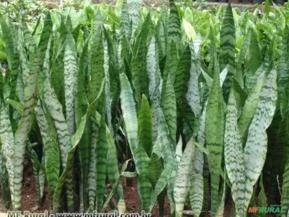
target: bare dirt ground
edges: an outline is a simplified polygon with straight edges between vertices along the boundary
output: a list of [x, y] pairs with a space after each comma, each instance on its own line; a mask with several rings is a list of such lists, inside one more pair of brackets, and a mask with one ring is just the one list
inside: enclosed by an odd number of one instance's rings
[[[40, 205], [38, 204], [36, 192], [35, 187], [36, 183], [31, 168], [32, 168], [29, 163], [25, 163], [22, 196], [22, 210], [34, 212], [42, 212], [46, 210], [49, 210], [50, 204], [48, 197], [48, 192], [45, 188], [45, 194], [43, 203]], [[127, 178], [122, 178], [122, 184], [124, 188], [124, 198], [127, 208], [127, 212], [141, 212], [140, 202], [137, 191], [137, 183], [135, 178], [125, 179]], [[158, 204], [153, 208], [152, 216], [154, 217], [159, 216]], [[1, 191], [0, 193], [0, 212], [7, 212], [8, 210], [3, 206], [3, 202], [1, 198]], [[167, 201], [165, 203], [165, 217], [169, 217], [169, 205]]]

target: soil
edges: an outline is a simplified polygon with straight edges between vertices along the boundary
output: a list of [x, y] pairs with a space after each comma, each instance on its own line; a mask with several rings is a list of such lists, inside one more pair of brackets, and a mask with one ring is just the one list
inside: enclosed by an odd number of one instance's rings
[[[47, 210], [49, 209], [48, 192], [47, 188], [45, 189], [44, 198], [42, 205], [39, 205], [37, 199], [36, 190], [35, 192], [36, 186], [36, 181], [34, 175], [33, 177], [32, 167], [28, 161], [24, 161], [24, 175], [23, 179], [22, 198], [22, 209], [25, 210], [34, 212]], [[1, 197], [1, 191], [0, 193], [0, 212], [6, 212], [7, 210], [3, 205], [3, 203]]]
[[[24, 171], [22, 197], [22, 210], [34, 212], [43, 212], [49, 210], [50, 204], [48, 197], [48, 191], [45, 187], [45, 193], [43, 202], [39, 206], [35, 189], [36, 189], [36, 181], [32, 171], [30, 163], [26, 161], [24, 164]], [[127, 211], [131, 213], [136, 212], [141, 212], [140, 201], [137, 191], [137, 182], [135, 178], [122, 178], [122, 184], [124, 188], [124, 197], [126, 205]], [[156, 205], [151, 213], [153, 217], [159, 216], [158, 205]], [[8, 210], [3, 206], [3, 202], [1, 198], [1, 191], [0, 193], [0, 212], [7, 212]], [[165, 204], [165, 217], [169, 217], [169, 204], [166, 199]]]

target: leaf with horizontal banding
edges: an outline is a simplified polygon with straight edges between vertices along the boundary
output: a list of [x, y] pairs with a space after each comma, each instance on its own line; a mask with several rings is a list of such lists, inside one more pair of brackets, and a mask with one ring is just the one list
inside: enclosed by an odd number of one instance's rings
[[71, 143], [72, 144], [70, 150], [68, 151], [65, 164], [66, 166], [63, 171], [58, 181], [53, 197], [53, 210], [55, 211], [59, 210], [60, 206], [61, 194], [64, 186], [67, 181], [67, 178], [71, 175], [69, 175], [73, 168], [73, 162], [75, 151], [78, 146], [80, 140], [83, 134], [87, 120], [87, 114], [85, 114], [82, 118], [78, 128], [75, 134], [72, 136]]
[[193, 164], [192, 165], [194, 154], [194, 146], [193, 137], [186, 145], [186, 147], [183, 154], [178, 166], [177, 173], [175, 178], [174, 189], [174, 198], [176, 209], [176, 217], [180, 217], [183, 216], [183, 212], [185, 203], [189, 190], [190, 179], [192, 174], [192, 170]]
[[136, 37], [134, 45], [132, 48], [131, 70], [132, 81], [135, 97], [138, 106], [139, 103], [140, 105], [142, 94], [144, 94], [148, 97], [149, 89], [149, 79], [147, 71], [147, 62], [146, 57], [148, 48], [147, 47], [148, 40], [149, 38], [150, 30], [152, 26], [151, 18], [150, 14], [148, 14], [145, 19], [144, 23], [142, 25], [139, 33]]
[[106, 159], [107, 153], [107, 145], [106, 132], [105, 117], [102, 116], [98, 124], [98, 131], [97, 136], [98, 136], [96, 144], [96, 195], [96, 199], [97, 209], [100, 209], [103, 205], [104, 201], [106, 178], [107, 158]]
[[120, 92], [119, 69], [121, 68], [117, 54], [117, 49], [118, 45], [116, 42], [116, 38], [112, 36], [110, 32], [106, 30], [105, 33], [105, 38], [107, 42], [108, 52], [108, 58], [109, 64], [108, 62], [109, 67], [108, 71], [109, 83], [111, 99], [111, 105], [112, 109], [113, 109], [118, 106]]
[[201, 99], [200, 92], [199, 81], [200, 67], [197, 61], [196, 51], [195, 50], [193, 46], [191, 46], [191, 64], [189, 76], [188, 80], [188, 86], [186, 94], [186, 99], [191, 109], [197, 117], [200, 115], [201, 111]]
[[173, 40], [177, 42], [180, 42], [181, 40], [181, 23], [180, 18], [177, 7], [176, 6], [174, 0], [170, 0], [170, 12], [168, 24], [168, 41]]
[[56, 130], [57, 136], [58, 141], [60, 146], [61, 158], [62, 166], [65, 167], [67, 153], [70, 148], [70, 136], [68, 131], [68, 127], [64, 116], [63, 109], [61, 104], [58, 100], [54, 90], [51, 85], [49, 78], [49, 70], [50, 72], [49, 63], [49, 57], [50, 53], [48, 48], [44, 62], [43, 71], [44, 76], [43, 85], [43, 91], [42, 96], [45, 107], [47, 112], [48, 112], [52, 119]]
[[228, 176], [231, 183], [231, 190], [233, 199], [235, 203], [236, 215], [241, 217], [246, 215], [246, 208], [244, 202], [244, 195], [245, 179], [244, 172], [245, 174], [244, 158], [244, 154], [241, 136], [238, 126], [238, 109], [237, 104], [234, 93], [234, 89], [231, 90], [227, 107], [226, 121], [225, 128], [224, 147], [225, 165]]
[[[50, 80], [49, 72], [50, 72], [49, 60], [50, 56], [50, 51], [51, 39], [49, 42], [44, 62], [42, 75], [43, 77], [43, 91], [42, 96], [45, 107], [47, 111], [51, 117], [56, 130], [57, 136], [58, 141], [60, 146], [61, 161], [63, 168], [66, 168], [66, 160], [69, 149], [70, 151], [71, 144], [70, 140], [71, 136], [69, 132], [67, 123], [63, 113], [63, 109], [61, 104], [58, 100], [54, 90], [51, 85]], [[72, 169], [67, 171], [66, 179], [67, 177], [66, 184], [66, 194], [68, 209], [73, 211], [74, 203], [74, 198], [72, 178]], [[52, 204], [55, 205], [55, 203]]]
[[161, 107], [162, 107], [170, 134], [170, 138], [174, 141], [176, 140], [176, 131], [177, 127], [176, 125], [177, 113], [176, 102], [176, 98], [173, 86], [170, 75], [168, 75], [168, 76], [165, 83], [164, 82], [163, 87], [161, 101]]
[[[92, 26], [92, 31], [90, 41], [91, 45], [90, 54], [90, 80], [88, 86], [88, 95], [89, 103], [90, 103], [95, 99], [101, 88], [101, 83], [102, 83], [105, 76], [104, 67], [104, 54], [103, 31], [102, 18], [100, 12], [101, 11], [98, 11], [96, 17]], [[99, 105], [95, 105], [101, 108], [103, 102], [99, 102]]]
[[10, 98], [15, 99], [16, 95], [16, 85], [17, 77], [20, 71], [19, 65], [20, 66], [19, 54], [17, 48], [17, 36], [15, 26], [9, 21], [3, 17], [1, 17], [1, 26], [3, 37], [3, 39], [6, 45], [6, 51], [8, 66], [9, 67], [8, 78], [10, 85], [9, 85], [11, 89], [10, 90], [9, 95], [10, 93]]
[[[188, 82], [190, 74], [189, 71], [190, 71], [191, 63], [191, 55], [190, 46], [186, 46], [182, 53], [182, 54], [179, 61], [175, 77], [174, 86], [175, 93], [178, 104], [182, 104], [182, 102], [185, 98], [185, 95], [187, 91], [188, 87]], [[180, 106], [182, 105], [177, 105]]]
[[[14, 197], [12, 201], [14, 209], [21, 209], [21, 191], [23, 175], [23, 165], [25, 152], [26, 142], [28, 138], [28, 135], [31, 129], [32, 125], [33, 111], [36, 104], [36, 97], [38, 74], [41, 68], [40, 49], [36, 47], [30, 58], [29, 66], [29, 70], [28, 74], [24, 78], [24, 106], [22, 115], [17, 127], [15, 134], [15, 150], [14, 148], [15, 153], [14, 157], [19, 160], [14, 162], [14, 174], [15, 172], [14, 180], [9, 180], [13, 182], [15, 193]], [[45, 40], [42, 40], [39, 46], [48, 46], [44, 44], [49, 41]], [[47, 29], [45, 28], [42, 33], [42, 38], [45, 31], [51, 31], [51, 29]], [[21, 58], [21, 61], [26, 61], [26, 59]]]
[[88, 121], [88, 118], [90, 118], [92, 113], [95, 112], [94, 108], [96, 108], [94, 104], [98, 103], [103, 91], [103, 87], [104, 85], [102, 82], [101, 86], [100, 91], [97, 96], [89, 106], [88, 106], [86, 114], [82, 117], [75, 134], [71, 137], [71, 147], [67, 154], [65, 165], [66, 165], [59, 179], [53, 196], [53, 200], [52, 202], [54, 211], [58, 211], [60, 208], [60, 204], [61, 196], [64, 186], [67, 182], [67, 180], [71, 178], [70, 175], [73, 168], [74, 157], [75, 151], [78, 146], [81, 139], [85, 130], [85, 127]]
[[236, 67], [235, 58], [236, 53], [235, 46], [236, 44], [235, 27], [231, 4], [229, 3], [225, 10], [225, 13], [223, 18], [222, 25], [220, 32], [220, 63], [221, 71], [227, 64], [228, 66], [228, 75], [227, 73], [226, 79], [224, 83], [224, 92], [225, 100], [227, 101], [233, 77], [235, 74]]
[[128, 12], [132, 27], [132, 35], [136, 29], [140, 19], [139, 17], [139, 13], [141, 9], [141, 6], [142, 0], [127, 0], [127, 2]]
[[281, 54], [278, 63], [278, 98], [279, 96], [281, 114], [283, 115], [287, 114], [288, 108], [288, 96], [289, 94], [288, 89], [289, 75], [288, 77], [289, 69], [289, 64], [287, 60], [288, 60], [289, 56], [289, 27], [286, 25], [283, 35], [281, 47]]
[[[200, 216], [202, 209], [204, 197], [204, 180], [203, 176], [204, 160], [204, 156], [202, 151], [199, 147], [195, 147], [195, 149], [193, 161], [193, 173], [190, 180], [190, 189], [189, 193], [190, 203], [192, 211], [195, 216]], [[205, 144], [205, 130], [206, 110], [204, 109], [200, 117], [200, 126], [198, 132], [197, 139], [200, 146], [203, 147]]]
[[121, 11], [120, 24], [120, 29], [122, 36], [128, 38], [126, 39], [130, 40], [132, 30], [131, 21], [129, 16], [127, 0], [124, 0], [122, 3]]
[[158, 127], [157, 123], [158, 121], [158, 109], [160, 106], [160, 98], [161, 92], [160, 94], [161, 79], [162, 81], [159, 65], [159, 59], [157, 54], [156, 39], [153, 35], [152, 37], [148, 48], [147, 59], [147, 70], [149, 77], [149, 98], [151, 103], [152, 117], [153, 137], [153, 141], [155, 141], [157, 137]]
[[284, 207], [289, 214], [289, 161], [288, 159], [284, 170], [283, 176], [282, 189], [281, 201], [282, 207]]
[[138, 137], [140, 145], [143, 147], [149, 157], [151, 156], [153, 144], [152, 139], [152, 115], [150, 106], [148, 101], [145, 95], [143, 95], [139, 111], [138, 112]]
[[[220, 80], [218, 70], [216, 65], [215, 68], [214, 80], [209, 94], [208, 101], [206, 108], [206, 116], [205, 135], [207, 148], [209, 152], [208, 161], [210, 171], [211, 183], [211, 204], [212, 208], [211, 209], [213, 213], [217, 212], [218, 205], [220, 201], [219, 188], [220, 177], [222, 174], [222, 165], [221, 167], [223, 149], [224, 127], [224, 104], [223, 99], [222, 90], [220, 86]], [[215, 59], [215, 65], [217, 62]]]
[[5, 106], [2, 101], [0, 103], [0, 141], [2, 145], [2, 151], [5, 161], [6, 168], [8, 173], [9, 185], [10, 183], [9, 187], [11, 195], [11, 200], [14, 201], [15, 193], [15, 189], [12, 181], [13, 181], [15, 176], [14, 171], [14, 142], [14, 137], [9, 117], [9, 113], [8, 106]]
[[43, 106], [42, 108], [41, 104], [39, 100], [38, 103], [35, 109], [36, 117], [38, 125], [39, 126], [43, 144], [44, 162], [45, 160], [44, 166], [48, 184], [49, 193], [50, 197], [52, 197], [57, 184], [60, 172], [60, 153], [57, 140], [56, 131], [50, 116], [44, 111], [43, 110]]
[[[107, 168], [106, 166], [108, 179], [109, 180], [111, 184], [116, 183], [120, 176], [118, 165], [117, 153], [116, 146], [113, 136], [108, 127], [106, 129], [106, 137], [108, 147], [107, 152]], [[118, 184], [116, 188], [115, 196], [116, 196], [117, 201], [119, 201], [123, 199], [123, 186], [119, 184]]]
[[267, 147], [267, 135], [266, 131], [270, 124], [274, 116], [277, 98], [277, 73], [275, 69], [272, 69], [268, 75], [262, 88], [258, 105], [256, 111], [252, 120], [249, 128], [248, 133], [246, 144], [244, 150], [245, 169], [246, 179], [246, 183], [245, 196], [244, 198], [246, 207], [248, 207], [253, 191], [253, 187], [260, 175], [264, 165], [266, 157]]
[[173, 85], [175, 81], [175, 76], [177, 75], [178, 65], [179, 60], [178, 53], [178, 46], [176, 42], [174, 41], [169, 41], [167, 47], [166, 59], [165, 65], [163, 71], [163, 79], [165, 84], [167, 79], [169, 75], [172, 83]]
[[94, 120], [90, 119], [90, 122], [88, 122], [88, 125], [90, 129], [90, 152], [89, 159], [88, 180], [88, 189], [87, 187], [88, 193], [88, 200], [89, 210], [93, 210], [95, 209], [96, 197], [96, 152], [97, 138], [97, 134], [98, 128], [97, 130], [97, 125]]
[[[150, 210], [152, 209], [159, 194], [164, 190], [166, 186], [168, 186], [170, 182], [174, 182], [175, 172], [176, 174], [177, 165], [175, 159], [175, 153], [174, 151], [173, 144], [170, 138], [169, 131], [164, 115], [161, 109], [162, 108], [158, 108], [158, 137], [156, 142], [153, 148], [153, 153], [157, 155], [164, 160], [164, 169], [161, 173], [154, 187], [154, 189], [151, 196]], [[172, 198], [172, 195], [169, 196], [170, 202], [173, 202]], [[171, 210], [174, 210], [174, 207], [171, 207]], [[173, 189], [169, 190], [172, 191]]]
[[[31, 144], [29, 141], [26, 150], [26, 152], [30, 159], [32, 164], [32, 170], [35, 180], [36, 194], [38, 202], [39, 204], [42, 201], [44, 193], [44, 188], [45, 176], [44, 172], [43, 163], [37, 158], [39, 158], [36, 152], [33, 148], [33, 145], [35, 144]], [[42, 157], [41, 161], [43, 159]]]
[[159, 20], [156, 26], [157, 26], [156, 31], [156, 37], [157, 49], [159, 54], [158, 55], [158, 59], [161, 60], [165, 57], [166, 53], [167, 43], [167, 39], [166, 30], [164, 22], [164, 16], [161, 16]]
[[8, 175], [5, 163], [5, 161], [1, 147], [1, 137], [0, 139], [0, 185], [1, 197], [3, 202], [2, 202], [5, 207], [8, 208], [10, 203], [11, 203], [10, 192], [9, 188], [6, 187], [9, 185]]
[[75, 97], [76, 93], [77, 77], [78, 67], [77, 63], [76, 46], [73, 36], [69, 33], [66, 37], [65, 41], [64, 58], [64, 79], [65, 103], [66, 117], [68, 128], [70, 135], [74, 134], [75, 128]]

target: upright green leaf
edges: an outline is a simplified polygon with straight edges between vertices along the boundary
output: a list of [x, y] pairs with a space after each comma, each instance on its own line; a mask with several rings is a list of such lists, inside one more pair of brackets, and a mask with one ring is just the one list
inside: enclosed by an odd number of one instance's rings
[[121, 25], [120, 30], [123, 37], [126, 37], [129, 41], [132, 31], [131, 20], [129, 16], [128, 5], [127, 0], [124, 0], [122, 3], [121, 11], [120, 24]]
[[[190, 180], [190, 190], [189, 194], [190, 198], [190, 203], [192, 210], [193, 214], [196, 216], [200, 216], [202, 210], [204, 197], [204, 179], [203, 175], [204, 165], [204, 153], [200, 149], [199, 147], [195, 147], [195, 149], [193, 161], [193, 173]], [[202, 147], [205, 145], [205, 126], [206, 114], [206, 110], [203, 110], [203, 111], [200, 118], [200, 124], [197, 137], [199, 145]]]
[[149, 209], [151, 192], [151, 184], [148, 177], [149, 169], [148, 171], [149, 158], [146, 153], [144, 149], [140, 144], [137, 133], [138, 131], [138, 123], [136, 111], [136, 105], [133, 97], [133, 93], [128, 79], [125, 74], [120, 74], [121, 88], [121, 106], [128, 140], [132, 153], [136, 167], [136, 170], [138, 174], [138, 179], [139, 183], [138, 187], [143, 209], [148, 210]]
[[229, 4], [225, 10], [225, 13], [223, 18], [222, 27], [220, 31], [220, 64], [221, 70], [223, 70], [227, 64], [228, 66], [228, 72], [224, 85], [224, 95], [226, 99], [227, 100], [232, 82], [233, 77], [235, 73], [236, 68], [235, 59], [235, 53], [236, 55], [235, 46], [236, 42], [235, 35], [235, 27], [233, 15], [232, 10], [230, 3]]
[[11, 200], [13, 205], [15, 204], [15, 200], [19, 201], [14, 197], [18, 194], [15, 193], [15, 188], [13, 183], [15, 175], [14, 168], [14, 156], [15, 149], [14, 151], [15, 144], [14, 137], [9, 117], [9, 113], [8, 106], [5, 106], [1, 101], [0, 108], [0, 139], [2, 147], [2, 151], [4, 156], [5, 163], [8, 174], [9, 182], [9, 187], [11, 194]]
[[152, 152], [153, 143], [152, 138], [152, 115], [149, 103], [145, 95], [143, 95], [140, 107], [138, 114], [138, 137], [140, 144], [144, 149], [149, 157], [151, 156]]
[[253, 187], [260, 175], [264, 165], [266, 157], [267, 147], [267, 137], [266, 130], [269, 126], [274, 116], [277, 98], [277, 73], [275, 69], [272, 69], [268, 75], [262, 89], [260, 96], [260, 100], [258, 105], [254, 116], [249, 127], [247, 139], [244, 151], [244, 155], [246, 176], [246, 186], [245, 195], [246, 207], [248, 207], [253, 191]]
[[39, 101], [35, 109], [37, 122], [40, 129], [43, 144], [44, 158], [45, 163], [44, 165], [48, 184], [49, 192], [50, 197], [52, 198], [55, 189], [57, 184], [60, 172], [60, 162], [61, 162], [58, 144], [57, 141], [56, 131], [54, 127], [50, 116], [43, 111], [43, 109], [40, 103]]
[[193, 139], [191, 139], [187, 144], [181, 159], [178, 166], [177, 173], [175, 179], [174, 194], [174, 198], [176, 206], [176, 217], [180, 217], [183, 216], [183, 212], [185, 203], [189, 190], [190, 179], [192, 174], [192, 164], [194, 153], [194, 148]]
[[167, 82], [163, 84], [163, 90], [161, 100], [161, 106], [163, 110], [165, 117], [172, 141], [176, 141], [176, 132], [177, 128], [176, 123], [177, 114], [176, 103], [176, 98], [172, 82], [170, 77], [168, 74], [168, 77], [166, 81]]
[[220, 86], [220, 81], [219, 74], [217, 68], [215, 70], [214, 80], [210, 91], [207, 105], [206, 110], [206, 124], [205, 129], [206, 143], [209, 154], [208, 157], [208, 162], [210, 171], [211, 183], [211, 209], [213, 213], [216, 213], [220, 202], [219, 188], [220, 182], [220, 177], [222, 174], [222, 160], [224, 132], [224, 103], [223, 99], [222, 90]]
[[289, 210], [289, 166], [288, 159], [287, 161], [283, 175], [282, 190], [282, 195], [281, 200], [282, 208], [283, 206], [286, 210], [287, 213]]
[[[19, 160], [14, 162], [14, 169], [15, 175], [14, 180], [10, 180], [10, 185], [12, 181], [13, 182], [15, 193], [14, 197], [12, 201], [14, 209], [21, 209], [21, 191], [23, 175], [23, 165], [25, 152], [26, 142], [28, 138], [28, 135], [31, 129], [32, 125], [32, 121], [34, 108], [36, 104], [36, 94], [37, 86], [38, 74], [41, 68], [41, 61], [40, 56], [39, 49], [35, 49], [30, 60], [29, 69], [28, 75], [23, 78], [25, 78], [24, 83], [24, 106], [22, 115], [17, 127], [15, 134], [15, 150], [14, 148], [15, 153], [14, 157]], [[26, 61], [26, 59], [21, 59], [21, 61]], [[40, 41], [44, 43], [48, 41], [46, 41]], [[46, 46], [42, 44], [38, 46]]]
[[64, 81], [65, 89], [64, 87], [65, 93], [65, 103], [66, 117], [68, 128], [70, 135], [74, 134], [75, 128], [75, 100], [77, 80], [77, 73], [78, 69], [77, 62], [76, 45], [73, 37], [71, 33], [66, 36], [65, 44], [64, 59]]
[[147, 70], [147, 63], [146, 56], [148, 48], [147, 49], [148, 38], [150, 33], [150, 29], [152, 25], [151, 23], [151, 19], [150, 14], [148, 14], [143, 24], [142, 24], [140, 33], [137, 35], [135, 43], [132, 49], [133, 49], [131, 64], [131, 69], [132, 81], [135, 94], [135, 98], [138, 104], [139, 102], [140, 104], [142, 94], [144, 94], [148, 97], [149, 87], [149, 80]]
[[106, 177], [107, 157], [106, 159], [108, 149], [106, 133], [105, 117], [101, 117], [101, 118], [98, 129], [98, 138], [96, 148], [96, 183], [97, 187], [96, 194], [96, 198], [97, 208], [99, 209], [103, 206], [104, 200], [106, 181]]
[[8, 75], [9, 82], [10, 84], [10, 88], [11, 88], [9, 92], [10, 96], [10, 98], [15, 99], [16, 89], [16, 85], [17, 77], [20, 71], [19, 65], [20, 66], [19, 54], [17, 48], [17, 36], [15, 26], [9, 21], [3, 17], [1, 17], [1, 27], [4, 41], [6, 45], [6, 52], [9, 70]]
[[174, 0], [170, 0], [170, 14], [168, 24], [168, 38], [169, 42], [171, 40], [178, 42], [181, 41], [181, 23], [180, 18], [177, 7], [176, 6]]
[[238, 123], [240, 131], [240, 135], [242, 139], [243, 142], [246, 137], [246, 134], [248, 130], [249, 126], [256, 111], [257, 106], [259, 101], [260, 94], [264, 83], [265, 77], [265, 72], [263, 72], [258, 78], [255, 85], [249, 94], [245, 102], [245, 104], [243, 108], [242, 113], [238, 121]]
[[278, 64], [278, 96], [280, 100], [279, 99], [281, 114], [283, 115], [287, 114], [288, 110], [288, 97], [289, 93], [288, 90], [289, 76], [288, 78], [289, 68], [288, 60], [289, 54], [289, 29], [287, 25], [284, 31], [281, 47], [281, 53], [280, 58]]
[[242, 142], [240, 132], [238, 126], [238, 109], [237, 104], [234, 93], [234, 89], [232, 89], [230, 94], [228, 103], [227, 108], [226, 120], [225, 131], [224, 143], [225, 147], [224, 149], [225, 161], [225, 165], [228, 176], [231, 183], [231, 190], [233, 199], [235, 203], [236, 215], [241, 217], [246, 215], [246, 209], [244, 201], [244, 194], [245, 180], [246, 180], [244, 175], [245, 171], [244, 158], [244, 154]]

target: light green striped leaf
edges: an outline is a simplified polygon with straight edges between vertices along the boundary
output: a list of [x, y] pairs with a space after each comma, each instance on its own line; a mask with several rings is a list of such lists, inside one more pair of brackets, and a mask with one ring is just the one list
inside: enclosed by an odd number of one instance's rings
[[191, 64], [189, 76], [188, 87], [186, 94], [186, 97], [188, 104], [193, 112], [197, 117], [200, 116], [201, 112], [201, 100], [199, 82], [199, 75], [201, 72], [200, 67], [197, 60], [196, 52], [193, 46], [191, 46]]
[[132, 32], [133, 34], [136, 29], [138, 25], [139, 21], [139, 13], [141, 9], [142, 1], [143, 0], [127, 0], [128, 11], [129, 17], [131, 21], [132, 28]]
[[189, 139], [191, 140], [186, 144], [186, 147], [183, 154], [180, 162], [178, 166], [177, 173], [175, 178], [174, 193], [174, 198], [176, 209], [176, 217], [180, 217], [183, 216], [183, 212], [185, 203], [189, 190], [190, 180], [192, 173], [193, 166], [194, 148], [193, 139]]
[[[164, 169], [161, 173], [158, 180], [154, 187], [153, 194], [152, 192], [151, 199], [150, 210], [152, 209], [154, 205], [157, 198], [165, 188], [165, 187], [170, 185], [171, 188], [175, 178], [177, 167], [177, 165], [175, 159], [175, 152], [173, 146], [174, 145], [171, 140], [170, 138], [169, 131], [164, 115], [160, 107], [158, 110], [158, 137], [156, 142], [153, 148], [153, 152], [164, 160]], [[173, 188], [172, 188], [168, 190], [169, 197], [170, 203], [171, 201], [173, 205]], [[174, 208], [175, 207], [171, 207], [171, 212], [173, 212]]]
[[49, 50], [48, 48], [47, 51], [44, 62], [43, 71], [43, 78], [44, 76], [43, 85], [43, 91], [42, 96], [45, 107], [47, 111], [51, 117], [53, 121], [56, 131], [61, 153], [61, 162], [64, 169], [65, 167], [67, 153], [70, 148], [70, 137], [66, 120], [64, 116], [63, 109], [61, 104], [57, 98], [57, 97], [54, 90], [51, 85], [49, 78], [49, 70], [50, 72], [49, 63], [49, 59], [50, 55]]
[[70, 135], [74, 134], [75, 128], [75, 100], [77, 80], [77, 76], [78, 68], [77, 64], [76, 45], [73, 37], [71, 33], [66, 36], [65, 42], [64, 57], [64, 82], [65, 88], [64, 86], [65, 94], [65, 103], [66, 117], [68, 128]]
[[50, 116], [46, 113], [44, 112], [42, 107], [40, 101], [39, 101], [35, 109], [36, 117], [38, 125], [40, 129], [43, 144], [44, 158], [44, 162], [45, 171], [47, 179], [49, 191], [49, 196], [52, 197], [57, 184], [60, 173], [60, 162], [61, 162], [58, 144], [57, 139], [56, 131]]
[[129, 13], [127, 0], [123, 0], [121, 10], [120, 25], [121, 25], [120, 29], [122, 36], [127, 38], [130, 42], [131, 32], [132, 34], [132, 28], [131, 24], [132, 24]]
[[159, 65], [159, 59], [157, 53], [156, 41], [155, 37], [152, 37], [148, 48], [147, 59], [147, 70], [149, 77], [149, 96], [151, 103], [152, 117], [153, 137], [153, 141], [156, 141], [158, 130], [158, 108], [160, 107], [161, 83], [161, 79], [162, 81]]
[[[24, 105], [23, 112], [19, 121], [15, 135], [14, 159], [17, 159], [17, 161], [14, 161], [14, 180], [9, 180], [11, 185], [13, 181], [15, 193], [14, 197], [12, 201], [14, 209], [21, 209], [21, 193], [23, 174], [23, 165], [25, 152], [26, 142], [28, 139], [28, 135], [31, 129], [32, 125], [32, 121], [34, 108], [36, 104], [36, 95], [38, 75], [40, 71], [41, 67], [41, 60], [39, 54], [40, 54], [38, 49], [36, 49], [31, 57], [29, 64], [29, 73], [27, 70], [27, 76], [22, 77], [26, 80], [23, 81], [24, 85]], [[48, 41], [41, 41], [42, 43], [46, 43]], [[21, 59], [21, 61], [26, 61], [26, 59]], [[44, 46], [43, 44], [40, 45]]]
[[[201, 213], [203, 205], [204, 195], [204, 179], [203, 175], [204, 161], [204, 155], [202, 150], [197, 146], [195, 149], [193, 161], [193, 173], [190, 180], [190, 190], [189, 194], [190, 198], [190, 203], [193, 214], [198, 217]], [[198, 139], [199, 146], [203, 148], [205, 144], [205, 130], [206, 110], [203, 110], [203, 111], [200, 118], [200, 125], [199, 127], [197, 139]]]
[[261, 91], [259, 103], [249, 128], [248, 133], [247, 139], [244, 151], [244, 155], [246, 176], [246, 186], [245, 195], [246, 207], [248, 207], [253, 191], [253, 187], [260, 175], [264, 165], [266, 157], [267, 149], [267, 135], [266, 131], [270, 124], [274, 116], [277, 98], [277, 73], [275, 69], [272, 69], [268, 75], [264, 84]]
[[1, 101], [0, 108], [0, 139], [2, 146], [2, 150], [8, 175], [10, 192], [11, 192], [11, 200], [14, 204], [16, 192], [15, 194], [15, 188], [13, 182], [15, 176], [14, 167], [14, 150], [15, 144], [14, 137], [9, 117], [9, 113], [8, 106], [5, 106]]
[[238, 108], [237, 103], [235, 97], [234, 89], [231, 90], [227, 107], [226, 121], [225, 130], [224, 145], [225, 165], [229, 180], [231, 183], [231, 190], [233, 199], [235, 203], [236, 214], [238, 217], [242, 217], [246, 215], [246, 209], [244, 201], [245, 176], [244, 154], [242, 142], [240, 132], [238, 126]]
[[289, 54], [289, 27], [286, 25], [283, 35], [281, 47], [281, 53], [280, 58], [278, 64], [278, 98], [279, 96], [281, 114], [283, 115], [287, 114], [288, 108], [288, 83], [289, 79], [288, 75], [289, 71], [289, 64], [287, 60], [288, 60]]

